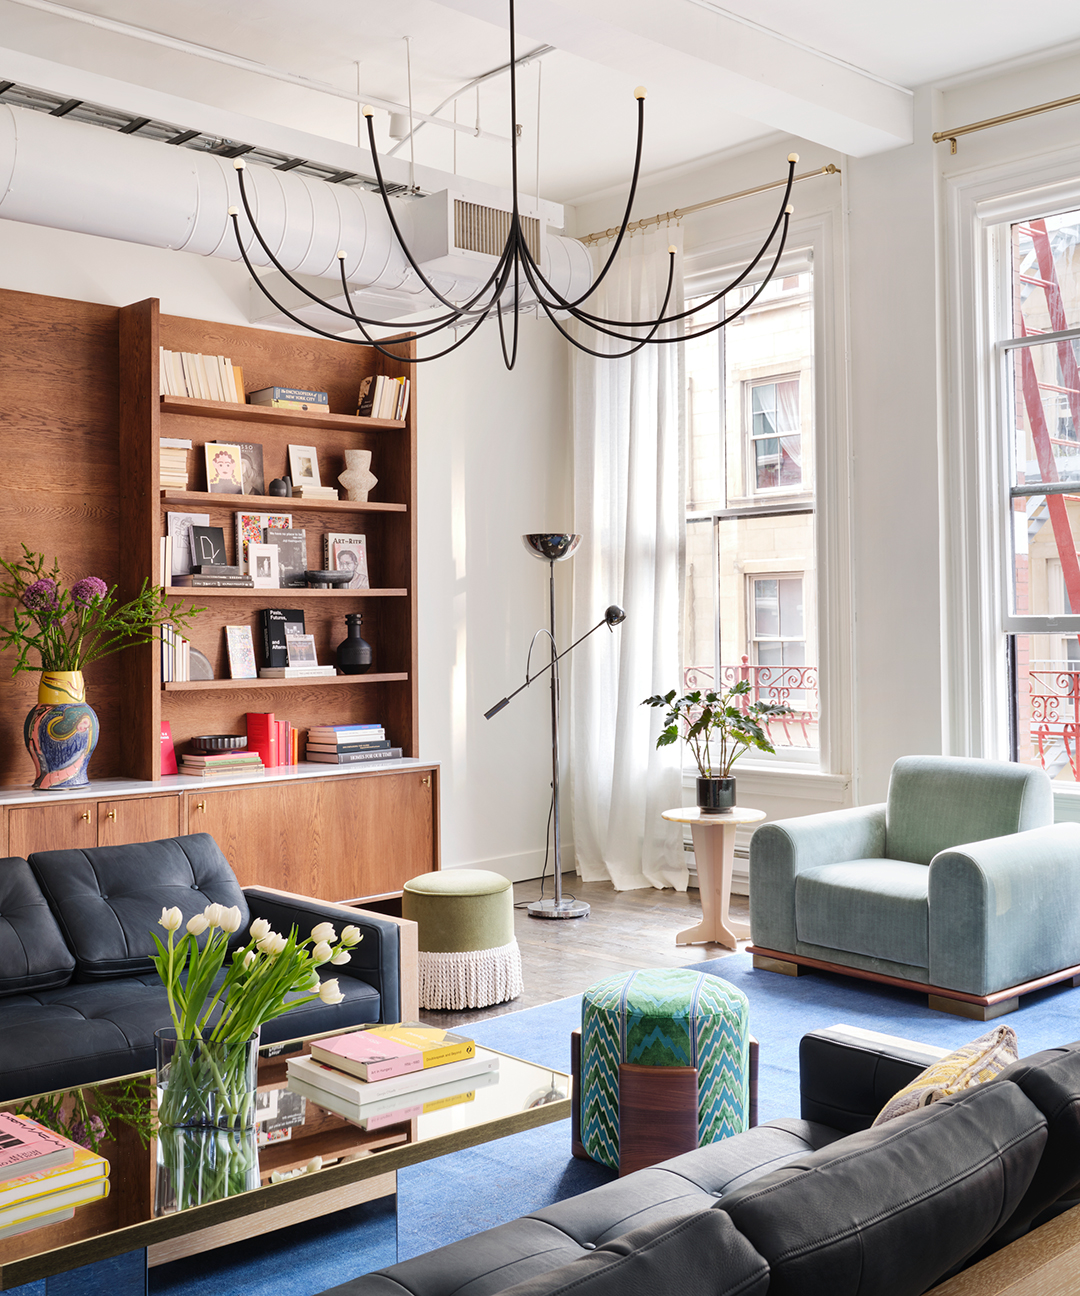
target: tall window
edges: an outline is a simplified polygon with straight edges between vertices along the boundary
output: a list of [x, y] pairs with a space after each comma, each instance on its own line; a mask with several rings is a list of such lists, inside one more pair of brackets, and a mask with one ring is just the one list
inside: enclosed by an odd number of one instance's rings
[[997, 233], [1007, 245], [1008, 330], [998, 343], [1002, 367], [1000, 423], [1006, 434], [1009, 493], [1007, 551], [1009, 558], [1006, 597], [1014, 760], [1041, 766], [1059, 782], [1080, 782], [1080, 562], [1077, 551], [1080, 519], [1080, 210], [1015, 221]]
[[[780, 761], [818, 762], [813, 437], [813, 278], [807, 255], [786, 274], [773, 280], [750, 309], [722, 331], [689, 340], [685, 347], [688, 423], [688, 473], [684, 683], [689, 687], [711, 687], [748, 679], [754, 697], [790, 704], [796, 717], [770, 729]], [[758, 285], [745, 285], [727, 303], [732, 312], [751, 298]], [[717, 307], [707, 320], [699, 314], [699, 324], [718, 320]]]

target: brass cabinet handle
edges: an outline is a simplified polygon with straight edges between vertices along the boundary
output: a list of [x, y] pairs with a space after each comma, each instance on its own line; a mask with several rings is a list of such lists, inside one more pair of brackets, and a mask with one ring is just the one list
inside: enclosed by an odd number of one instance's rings
[[114, 809], [112, 809], [107, 812], [107, 819], [111, 820], [115, 820], [117, 816], [117, 811]]
[[91, 815], [89, 811], [84, 811], [80, 817], [81, 820], [89, 823], [91, 819]]
[[199, 811], [205, 811], [206, 807], [206, 801], [198, 801], [195, 808]]
[[429, 787], [431, 786], [431, 775], [426, 775], [421, 779], [422, 786]]

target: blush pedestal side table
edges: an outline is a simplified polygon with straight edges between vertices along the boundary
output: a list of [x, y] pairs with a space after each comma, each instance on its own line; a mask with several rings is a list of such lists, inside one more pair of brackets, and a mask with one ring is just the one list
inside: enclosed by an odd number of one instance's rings
[[749, 925], [730, 919], [728, 911], [733, 868], [736, 829], [739, 825], [759, 822], [765, 818], [765, 811], [736, 807], [727, 812], [707, 814], [695, 807], [673, 809], [662, 812], [662, 819], [690, 825], [698, 874], [703, 919], [700, 925], [677, 934], [676, 945], [715, 943], [735, 951], [739, 939], [748, 939], [750, 935]]

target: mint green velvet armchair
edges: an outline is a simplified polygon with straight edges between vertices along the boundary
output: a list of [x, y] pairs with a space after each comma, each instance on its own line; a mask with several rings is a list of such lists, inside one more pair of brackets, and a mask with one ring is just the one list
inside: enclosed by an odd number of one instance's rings
[[751, 949], [756, 967], [796, 974], [807, 967], [819, 967], [927, 991], [932, 1007], [986, 1020], [1016, 1008], [1022, 992], [1069, 978], [1080, 984], [1080, 824], [1053, 824], [1052, 784], [1043, 771], [1011, 763], [947, 757], [915, 756], [899, 759], [892, 769], [887, 803], [765, 824], [753, 834], [750, 852]]

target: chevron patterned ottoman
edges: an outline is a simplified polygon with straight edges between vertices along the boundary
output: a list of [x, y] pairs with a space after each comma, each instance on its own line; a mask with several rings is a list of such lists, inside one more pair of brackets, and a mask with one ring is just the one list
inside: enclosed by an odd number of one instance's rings
[[[696, 1089], [696, 1110], [683, 1113], [693, 1147], [745, 1131], [749, 1126], [749, 1045], [748, 1000], [742, 992], [719, 977], [689, 970], [668, 968], [620, 974], [598, 982], [585, 991], [582, 1004], [580, 1126], [582, 1143], [589, 1157], [614, 1169], [620, 1169], [620, 1067], [625, 1080], [653, 1079], [643, 1068], [669, 1069], [668, 1074], [656, 1076], [642, 1114], [640, 1096], [634, 1097], [647, 1128], [649, 1103], [655, 1103], [658, 1123], [677, 1089], [692, 1106]], [[627, 1172], [627, 1148], [623, 1148], [622, 1171]], [[675, 1087], [665, 1084], [670, 1075]], [[689, 1148], [677, 1147], [670, 1155]], [[626, 1135], [626, 1111], [622, 1131]]]

